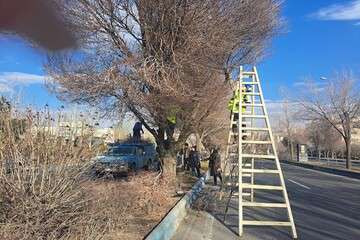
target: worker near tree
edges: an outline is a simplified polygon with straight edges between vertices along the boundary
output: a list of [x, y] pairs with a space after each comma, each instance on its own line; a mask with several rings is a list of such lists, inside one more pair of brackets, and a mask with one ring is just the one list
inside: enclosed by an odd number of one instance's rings
[[173, 138], [173, 136], [177, 122], [177, 115], [179, 111], [179, 108], [177, 107], [172, 107], [168, 113], [166, 119], [167, 123], [166, 132], [167, 139], [169, 140]]
[[198, 151], [196, 146], [193, 146], [189, 154], [190, 162], [190, 164], [192, 171], [193, 174], [197, 174], [195, 175], [200, 178], [201, 177], [200, 170], [200, 159]]
[[[238, 87], [233, 91], [233, 95], [232, 97], [228, 103], [228, 108], [231, 113], [236, 113], [234, 114], [237, 115], [236, 121], [238, 118], [239, 108], [240, 96], [240, 92]], [[243, 93], [250, 92], [251, 92], [251, 87], [247, 86], [243, 86], [242, 89], [242, 103], [249, 103], [249, 99], [247, 94], [245, 94]], [[242, 112], [244, 113], [246, 110], [246, 106], [242, 106]]]
[[218, 147], [215, 147], [210, 155], [209, 160], [210, 177], [211, 176], [213, 176], [214, 180], [214, 184], [216, 187], [217, 183], [217, 178], [219, 178], [222, 184], [221, 165], [221, 158]]
[[[232, 114], [234, 114], [234, 118], [233, 121], [238, 121], [239, 116], [239, 112], [240, 94], [239, 88], [238, 85], [234, 91], [233, 90], [233, 95], [232, 97], [228, 103], [228, 108], [230, 112], [230, 118]], [[244, 93], [249, 92], [253, 91], [251, 90], [253, 89], [249, 86], [242, 86], [242, 88], [241, 90], [243, 94], [242, 95], [242, 103], [249, 103], [249, 96], [246, 94]], [[236, 124], [232, 124], [232, 130], [235, 134], [236, 130]], [[242, 106], [242, 113], [245, 113], [246, 111], [246, 106]], [[236, 135], [234, 138], [235, 142], [236, 140]], [[242, 126], [245, 127], [245, 125]]]
[[190, 153], [189, 144], [187, 143], [185, 143], [182, 150], [183, 164], [183, 170], [185, 170], [189, 171], [190, 169]]
[[142, 123], [140, 122], [136, 122], [133, 128], [133, 137], [134, 141], [138, 142], [139, 141], [141, 140], [141, 133], [144, 134], [144, 132], [142, 128]]

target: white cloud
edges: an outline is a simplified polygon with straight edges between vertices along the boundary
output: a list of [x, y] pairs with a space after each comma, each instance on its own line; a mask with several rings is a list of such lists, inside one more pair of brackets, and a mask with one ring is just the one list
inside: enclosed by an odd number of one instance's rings
[[2, 83], [0, 83], [0, 93], [11, 92], [13, 91], [13, 89], [7, 85]]
[[360, 0], [352, 0], [352, 1], [342, 4], [336, 4], [325, 7], [320, 9], [316, 12], [312, 14], [310, 15], [320, 20], [338, 20], [342, 21], [349, 20], [360, 20]]
[[33, 74], [24, 73], [20, 72], [4, 72], [0, 73], [0, 92], [12, 92], [15, 86], [25, 86], [33, 84], [43, 84], [45, 81], [45, 76]]
[[323, 82], [318, 82], [306, 79], [302, 81], [298, 81], [294, 83], [293, 82], [293, 86], [299, 90], [302, 88], [308, 89], [312, 89], [310, 91], [314, 93], [317, 92], [321, 92], [325, 90], [328, 84], [329, 83], [325, 81], [327, 80], [323, 80]]

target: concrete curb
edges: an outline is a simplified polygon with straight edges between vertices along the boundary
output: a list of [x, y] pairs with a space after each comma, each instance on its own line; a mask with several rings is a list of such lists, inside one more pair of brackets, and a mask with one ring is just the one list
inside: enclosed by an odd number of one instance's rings
[[360, 179], [360, 173], [355, 172], [347, 170], [337, 169], [328, 167], [320, 166], [305, 163], [290, 161], [286, 160], [282, 160], [279, 162], [306, 168], [324, 172], [341, 176], [357, 179]]
[[144, 240], [167, 240], [172, 238], [181, 222], [185, 217], [187, 213], [185, 208], [189, 208], [196, 199], [198, 198], [199, 194], [203, 189], [207, 176], [205, 175], [199, 179], [188, 193], [183, 196], [161, 221], [147, 236], [145, 236]]

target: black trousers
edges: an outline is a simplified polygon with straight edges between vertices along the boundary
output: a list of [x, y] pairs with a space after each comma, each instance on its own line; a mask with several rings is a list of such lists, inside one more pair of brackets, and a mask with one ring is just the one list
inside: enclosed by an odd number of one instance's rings
[[222, 176], [220, 172], [217, 173], [214, 173], [213, 178], [214, 176], [214, 184], [216, 187], [217, 183], [217, 178], [219, 178], [222, 184]]
[[196, 172], [197, 177], [200, 177], [201, 176], [200, 169], [200, 165], [195, 165], [197, 166], [192, 166], [192, 172], [195, 173]]

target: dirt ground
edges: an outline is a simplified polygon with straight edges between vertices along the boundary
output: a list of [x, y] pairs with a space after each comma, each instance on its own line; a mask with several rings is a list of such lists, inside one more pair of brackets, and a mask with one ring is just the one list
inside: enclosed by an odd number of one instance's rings
[[143, 239], [152, 229], [166, 214], [175, 204], [179, 200], [181, 196], [176, 194], [181, 189], [184, 193], [192, 187], [197, 178], [193, 177], [188, 174], [182, 173], [178, 175], [176, 186], [170, 184], [164, 179], [158, 178], [157, 173], [152, 172], [140, 171], [137, 175], [127, 178], [108, 178], [94, 179], [84, 183], [84, 187], [90, 195], [92, 199], [90, 209], [96, 216], [99, 221], [103, 221], [104, 240], [127, 239]]

